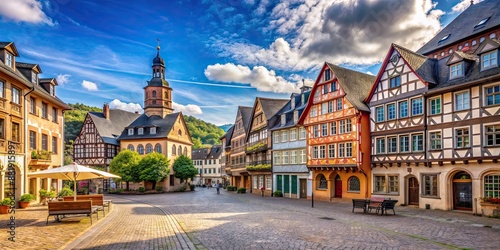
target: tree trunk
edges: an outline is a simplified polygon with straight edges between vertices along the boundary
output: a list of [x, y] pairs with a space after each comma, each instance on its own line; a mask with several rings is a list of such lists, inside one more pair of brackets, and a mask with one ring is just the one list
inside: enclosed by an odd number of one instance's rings
[[156, 190], [156, 186], [157, 182], [155, 181], [153, 181], [152, 185], [152, 189], [155, 190]]
[[126, 184], [126, 190], [129, 191], [129, 181], [127, 181]]

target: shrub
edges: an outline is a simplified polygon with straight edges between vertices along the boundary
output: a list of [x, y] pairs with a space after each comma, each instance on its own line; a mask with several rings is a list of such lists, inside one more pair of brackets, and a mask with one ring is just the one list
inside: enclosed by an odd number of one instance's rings
[[237, 191], [237, 193], [246, 193], [246, 188], [238, 188]]
[[41, 199], [46, 199], [50, 200], [56, 197], [57, 195], [55, 191], [49, 191], [42, 189], [41, 188], [39, 192]]
[[195, 189], [195, 185], [194, 184], [190, 184], [190, 191], [194, 191]]
[[183, 192], [187, 190], [187, 186], [184, 185], [180, 187], [177, 191], [178, 192]]
[[144, 193], [146, 191], [145, 187], [139, 187], [137, 191], [141, 193]]
[[276, 190], [275, 192], [274, 190], [274, 194], [273, 192], [274, 197], [282, 197], [283, 195], [281, 190]]
[[24, 202], [30, 202], [35, 199], [35, 196], [31, 194], [27, 193], [28, 194], [24, 194], [20, 197], [19, 201]]
[[227, 191], [236, 191], [237, 187], [236, 189], [236, 186], [228, 186], [226, 187]]
[[117, 188], [116, 191], [117, 194], [119, 194], [123, 192], [123, 189], [121, 188]]
[[156, 186], [155, 190], [158, 192], [163, 192], [163, 187], [161, 186]]
[[64, 187], [63, 187], [61, 191], [57, 194], [57, 197], [72, 196], [74, 196], [74, 194], [73, 190], [66, 186]]
[[0, 201], [0, 205], [5, 206], [10, 206], [11, 204], [11, 200], [10, 198], [6, 198]]

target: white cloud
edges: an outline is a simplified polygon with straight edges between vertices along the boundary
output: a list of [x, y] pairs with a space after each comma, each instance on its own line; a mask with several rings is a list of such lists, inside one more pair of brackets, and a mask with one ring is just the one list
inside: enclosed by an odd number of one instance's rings
[[117, 99], [114, 99], [113, 101], [109, 103], [109, 107], [112, 109], [117, 109], [133, 112], [143, 113], [143, 110], [140, 104], [130, 102], [130, 103], [123, 102]]
[[305, 2], [295, 1], [285, 1], [276, 5], [270, 14], [270, 22], [265, 31], [280, 36], [271, 43], [267, 48], [253, 44], [242, 42], [236, 42], [229, 39], [215, 40], [213, 46], [220, 51], [220, 55], [232, 57], [237, 63], [245, 65], [262, 65], [276, 70], [299, 71], [321, 66], [326, 61], [336, 64], [371, 65], [380, 62], [384, 58], [391, 43], [396, 43], [410, 49], [416, 50], [431, 38], [442, 28], [439, 19], [445, 12], [435, 8], [437, 4], [429, 0], [383, 1], [347, 0], [338, 1], [324, 0], [310, 0]]
[[[450, 14], [459, 13], [463, 12], [466, 9], [471, 5], [471, 1], [469, 0], [463, 0], [457, 4], [456, 5], [452, 7], [452, 12], [451, 10]], [[475, 0], [474, 3], [475, 4], [482, 2], [484, 0]]]
[[275, 71], [266, 68], [262, 66], [254, 66], [251, 70], [248, 66], [236, 65], [232, 63], [227, 63], [223, 65], [218, 63], [216, 64], [207, 66], [204, 73], [206, 77], [210, 80], [224, 82], [230, 82], [244, 84], [248, 84], [260, 91], [282, 93], [299, 92], [299, 87], [303, 84], [300, 80], [294, 83], [286, 80], [285, 78], [276, 75]]
[[372, 75], [374, 75], [371, 71], [367, 71], [366, 74], [374, 76]]
[[23, 22], [36, 23], [44, 23], [53, 26], [57, 24], [51, 20], [53, 19], [46, 16], [42, 9], [42, 3], [37, 0], [2, 0], [2, 4], [0, 4], [0, 15], [10, 20]]
[[83, 88], [84, 88], [90, 91], [97, 91], [98, 89], [98, 87], [96, 83], [90, 81], [84, 80], [83, 80], [81, 84]]
[[57, 74], [56, 80], [59, 85], [64, 85], [69, 82], [69, 80], [71, 76], [70, 74], [59, 74], [58, 76]]
[[172, 105], [172, 107], [176, 113], [177, 111], [181, 112], [185, 115], [197, 115], [202, 114], [202, 111], [200, 107], [196, 105], [192, 104], [184, 105], [173, 102]]

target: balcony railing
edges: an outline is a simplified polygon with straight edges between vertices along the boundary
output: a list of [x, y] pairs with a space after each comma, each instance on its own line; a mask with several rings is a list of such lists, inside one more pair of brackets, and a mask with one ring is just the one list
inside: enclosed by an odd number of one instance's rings
[[251, 171], [266, 172], [270, 172], [271, 170], [271, 161], [257, 161], [259, 162], [254, 162], [246, 166], [247, 171]]
[[267, 140], [266, 138], [265, 140], [261, 140], [253, 143], [250, 143], [246, 148], [246, 152], [249, 153], [253, 152], [264, 151], [268, 149]]

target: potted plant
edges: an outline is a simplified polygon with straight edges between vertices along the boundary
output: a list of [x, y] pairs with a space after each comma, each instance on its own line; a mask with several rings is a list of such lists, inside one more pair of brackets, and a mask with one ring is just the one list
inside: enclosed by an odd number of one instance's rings
[[31, 194], [27, 193], [22, 195], [19, 200], [19, 207], [21, 208], [25, 208], [29, 206], [31, 201], [35, 199], [35, 196]]
[[11, 200], [10, 198], [6, 198], [0, 201], [0, 214], [7, 214], [11, 205], [13, 204], [11, 204]]

